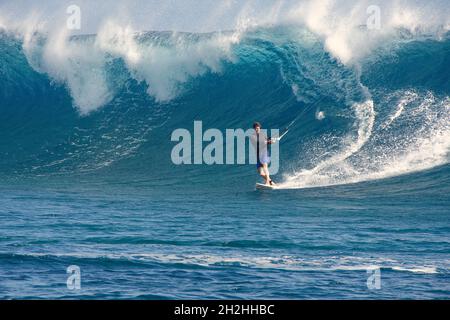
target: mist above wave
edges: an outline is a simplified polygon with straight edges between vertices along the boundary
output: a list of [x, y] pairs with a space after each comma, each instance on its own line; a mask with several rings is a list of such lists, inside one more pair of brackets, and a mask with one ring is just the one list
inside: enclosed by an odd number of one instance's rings
[[[350, 1], [317, 0], [313, 1], [223, 1], [219, 5], [201, 1], [187, 1], [176, 5], [156, 2], [133, 2], [114, 5], [100, 1], [94, 5], [85, 0], [79, 3], [85, 23], [79, 31], [66, 29], [66, 4], [49, 1], [38, 7], [32, 3], [18, 4], [2, 4], [0, 14], [0, 28], [13, 32], [22, 39], [24, 51], [31, 65], [40, 72], [46, 73], [54, 80], [67, 86], [75, 105], [83, 115], [109, 103], [115, 94], [117, 84], [110, 81], [107, 69], [112, 60], [120, 58], [124, 61], [130, 76], [148, 86], [148, 94], [161, 102], [169, 101], [183, 92], [183, 84], [193, 78], [209, 72], [220, 72], [224, 62], [237, 62], [232, 48], [239, 44], [247, 33], [257, 29], [282, 25], [300, 26], [298, 40], [303, 41], [303, 28], [322, 41], [324, 49], [344, 65], [353, 66], [388, 39], [397, 36], [400, 28], [412, 34], [431, 34], [439, 38], [450, 28], [448, 8], [443, 1], [430, 1], [425, 5], [410, 1]], [[371, 13], [370, 6], [378, 6], [380, 13], [380, 27], [369, 31], [366, 25]], [[150, 41], [139, 41], [142, 30], [173, 30], [165, 35], [158, 34]], [[214, 32], [207, 36], [196, 38], [178, 31], [203, 32]], [[92, 33], [95, 37], [74, 41], [73, 34]], [[296, 41], [295, 33], [291, 40]]]

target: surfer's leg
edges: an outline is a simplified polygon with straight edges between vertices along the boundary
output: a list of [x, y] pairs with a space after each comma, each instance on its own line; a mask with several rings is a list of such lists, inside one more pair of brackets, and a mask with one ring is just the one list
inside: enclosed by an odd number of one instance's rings
[[267, 163], [264, 163], [262, 167], [262, 170], [264, 174], [265, 175], [261, 174], [265, 179], [265, 184], [270, 184], [270, 180], [271, 181]]
[[269, 168], [268, 170], [268, 165], [266, 162], [263, 167], [264, 168], [265, 176], [267, 177], [266, 182], [266, 184], [274, 185], [274, 183], [270, 177]]
[[258, 167], [258, 172], [261, 176], [262, 177], [263, 177], [266, 182], [266, 184], [268, 180], [263, 166], [259, 166], [261, 167]]

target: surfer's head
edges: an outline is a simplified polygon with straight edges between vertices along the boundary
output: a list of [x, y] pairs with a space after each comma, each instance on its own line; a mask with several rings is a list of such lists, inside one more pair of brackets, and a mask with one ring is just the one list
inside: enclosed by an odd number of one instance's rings
[[261, 124], [258, 122], [254, 122], [253, 125], [254, 130], [255, 130], [258, 134], [261, 128]]

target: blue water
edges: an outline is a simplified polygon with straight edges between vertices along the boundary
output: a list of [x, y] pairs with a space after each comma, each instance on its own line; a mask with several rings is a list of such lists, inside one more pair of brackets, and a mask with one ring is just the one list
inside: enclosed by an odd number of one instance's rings
[[[449, 149], [450, 39], [414, 38], [400, 32], [397, 37], [354, 65], [344, 65], [324, 49], [321, 40], [301, 29], [283, 27], [250, 31], [224, 55], [205, 50], [205, 61], [217, 59], [217, 70], [206, 62], [184, 60], [164, 67], [173, 74], [163, 81], [153, 73], [144, 81], [138, 81], [125, 60], [109, 52], [99, 69], [110, 96], [97, 106], [97, 93], [102, 91], [101, 81], [93, 81], [94, 93], [82, 85], [98, 74], [75, 59], [70, 72], [56, 65], [67, 77], [60, 80], [46, 63], [42, 51], [46, 38], [39, 38], [31, 52], [23, 50], [22, 41], [4, 33], [0, 34], [0, 284], [0, 298], [13, 299], [59, 298], [218, 299], [427, 299], [450, 298], [450, 180]], [[282, 187], [275, 191], [255, 191], [255, 165], [174, 165], [169, 157], [174, 144], [169, 137], [175, 128], [193, 129], [193, 120], [203, 120], [203, 128], [248, 128], [256, 119], [268, 128], [282, 128], [302, 113], [280, 145], [280, 172], [273, 177]], [[140, 36], [139, 45], [165, 47], [176, 61], [178, 52], [170, 33], [148, 33]], [[68, 290], [66, 268], [72, 264], [81, 267], [81, 290]], [[178, 34], [183, 43], [197, 45], [209, 42], [216, 34], [186, 34]], [[370, 268], [380, 268], [381, 288], [370, 290], [367, 284]], [[96, 36], [82, 36], [69, 41], [89, 47]]]

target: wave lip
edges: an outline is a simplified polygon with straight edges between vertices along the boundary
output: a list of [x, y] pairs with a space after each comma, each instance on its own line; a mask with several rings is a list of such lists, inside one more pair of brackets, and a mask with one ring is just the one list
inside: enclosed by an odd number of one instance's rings
[[70, 37], [66, 29], [57, 34], [42, 35], [38, 33], [24, 37], [23, 49], [28, 61], [34, 69], [51, 77], [54, 81], [65, 85], [68, 89], [75, 105], [82, 115], [86, 115], [111, 102], [126, 83], [122, 81], [117, 82], [117, 63], [123, 61], [121, 73], [126, 75], [127, 80], [132, 79], [147, 86], [147, 93], [158, 102], [167, 102], [178, 96], [182, 90], [182, 85], [194, 78], [209, 72], [217, 73], [221, 71], [223, 62], [234, 60], [231, 50], [232, 45], [239, 41], [239, 32], [216, 33], [199, 36], [194, 34], [180, 33], [139, 33], [128, 27], [123, 27], [108, 21], [97, 35]]

